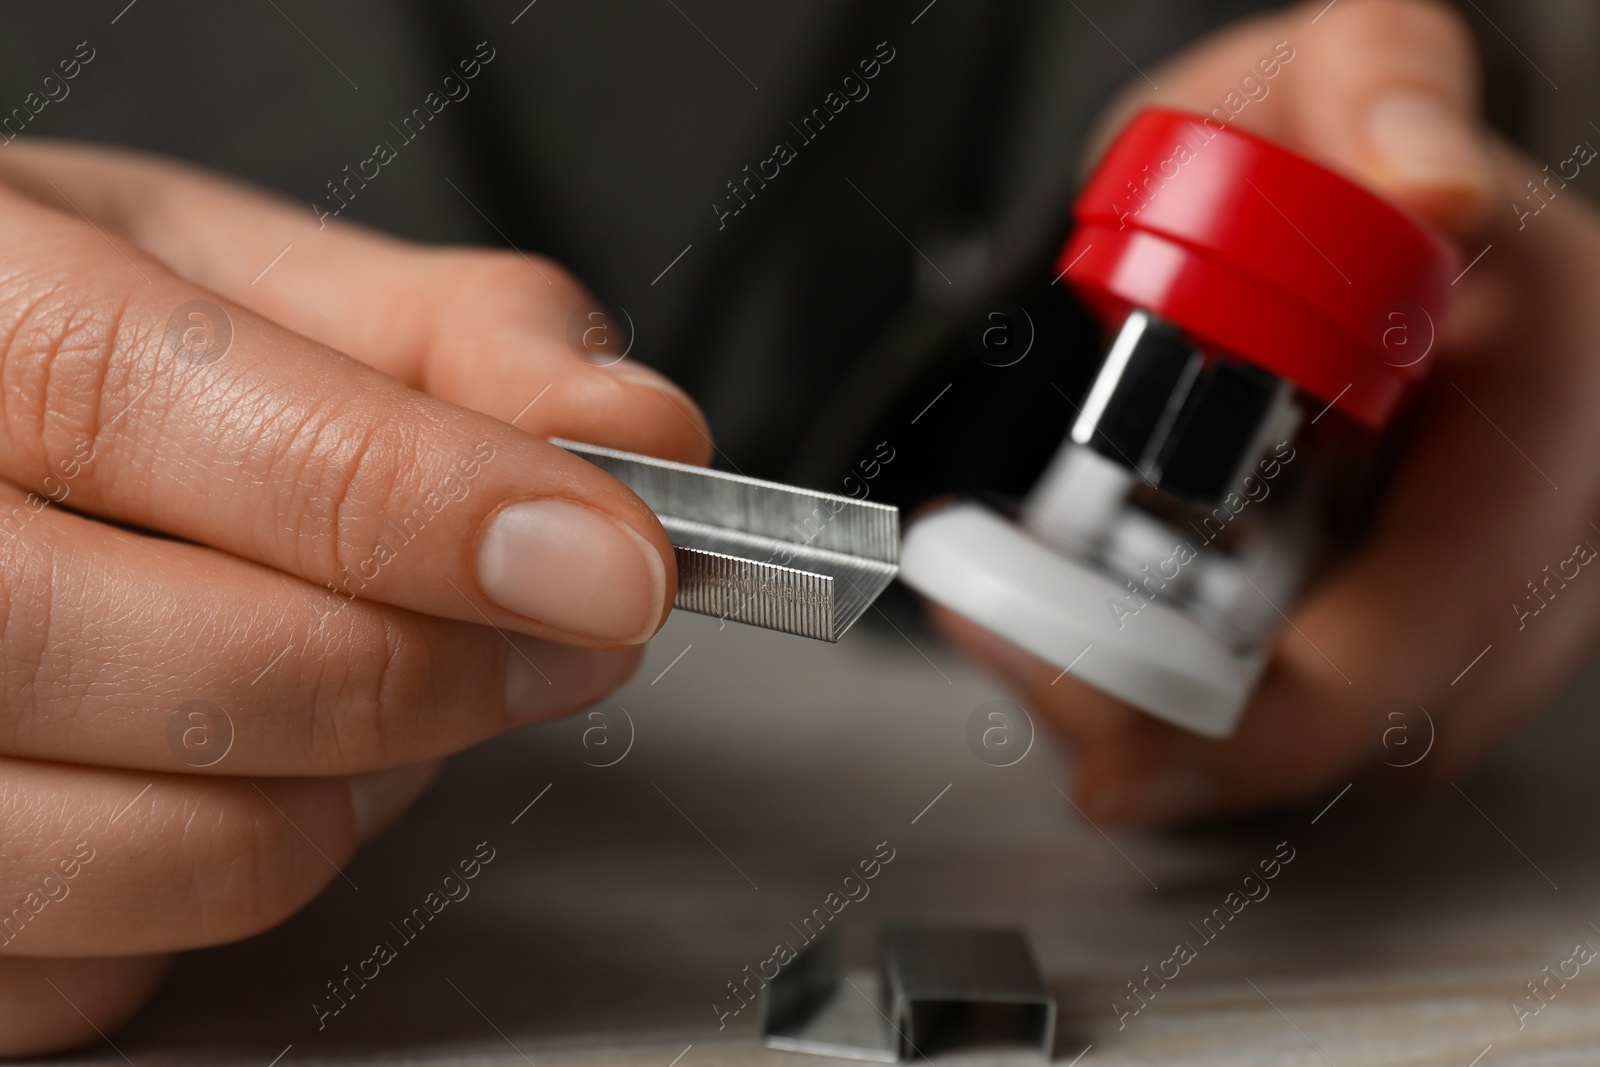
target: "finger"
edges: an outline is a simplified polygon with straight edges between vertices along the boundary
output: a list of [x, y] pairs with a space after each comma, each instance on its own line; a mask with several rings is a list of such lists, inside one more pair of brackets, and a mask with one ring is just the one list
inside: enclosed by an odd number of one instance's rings
[[930, 626], [944, 639], [1015, 687], [1057, 736], [1079, 757], [1073, 785], [1079, 811], [1096, 823], [1140, 827], [1157, 827], [1217, 813], [1222, 799], [1212, 777], [1194, 769], [1195, 756], [1180, 746], [1186, 734], [1091, 686], [946, 608], [928, 603]]
[[[1485, 597], [1465, 606], [1472, 615], [1451, 617], [1442, 607], [1396, 618], [1394, 582], [1414, 581], [1414, 575], [1374, 571], [1349, 576], [1294, 615], [1300, 632], [1283, 633], [1268, 673], [1232, 738], [1212, 741], [1149, 719], [1138, 729], [1084, 751], [1077, 783], [1080, 802], [1091, 817], [1106, 824], [1150, 828], [1292, 804], [1318, 805], [1388, 764], [1396, 773], [1375, 783], [1393, 791], [1439, 788], [1459, 776], [1552, 695], [1553, 684], [1589, 644], [1574, 631], [1536, 645], [1516, 642], [1515, 627], [1500, 624]], [[1452, 692], [1451, 681], [1471, 666], [1482, 671], [1464, 693]], [[1472, 663], [1484, 651], [1499, 656], [1492, 672]], [[1086, 694], [1085, 700], [1107, 700], [1102, 694]]]
[[101, 959], [36, 959], [0, 956], [0, 1056], [7, 1059], [38, 1056], [98, 1041], [125, 1023], [154, 992], [167, 964], [166, 957], [148, 956]]
[[66, 957], [149, 954], [238, 940], [276, 925], [301, 908], [331, 881], [349, 882], [343, 868], [359, 843], [387, 827], [432, 781], [433, 766], [403, 768], [355, 778], [239, 779], [139, 773], [0, 758], [0, 772], [7, 784], [7, 802], [0, 814], [8, 856], [0, 875], [6, 910], [0, 913], [0, 956]]
[[[86, 225], [0, 190], [0, 265], [11, 282], [0, 291], [0, 319], [6, 340], [0, 359], [9, 401], [0, 418], [0, 475], [95, 514], [195, 540], [354, 595], [429, 613], [589, 645], [639, 644], [655, 632], [672, 601], [672, 546], [656, 518], [636, 496], [597, 468], [492, 418], [427, 397], [241, 309], [229, 311], [143, 254]], [[230, 347], [190, 349], [193, 332], [220, 339], [231, 321]]]
[[1093, 692], [1062, 668], [1047, 663], [995, 633], [950, 610], [932, 602], [924, 602], [931, 628], [941, 637], [1000, 678], [1011, 684], [1030, 706], [1047, 712], [1058, 735], [1076, 750], [1100, 747], [1137, 728], [1146, 716], [1117, 700], [1084, 698]]
[[241, 775], [348, 774], [425, 760], [460, 750], [497, 733], [587, 706], [627, 679], [642, 653], [640, 649], [598, 650], [575, 648], [346, 598], [269, 569], [200, 546], [142, 537], [47, 506], [31, 511], [21, 492], [0, 484], [0, 609], [8, 623], [0, 652], [0, 676], [6, 680], [0, 723], [0, 752], [15, 756], [114, 766]]
[[1212, 38], [1163, 69], [1151, 72], [1159, 90], [1139, 81], [1113, 106], [1101, 128], [1102, 144], [1138, 108], [1154, 102], [1199, 113], [1222, 125], [1233, 125], [1284, 142], [1352, 176], [1445, 229], [1460, 232], [1479, 224], [1492, 199], [1495, 183], [1487, 138], [1478, 119], [1479, 77], [1470, 34], [1459, 15], [1438, 0], [1347, 0], [1334, 6], [1315, 0], [1273, 15], [1246, 22]]
[[[590, 329], [597, 301], [563, 269], [547, 259], [518, 252], [420, 246], [337, 220], [320, 223], [311, 210], [189, 166], [136, 153], [35, 140], [17, 143], [0, 163], [0, 177], [50, 207], [72, 205], [105, 229], [122, 234], [184, 277], [294, 331], [341, 351], [442, 399], [510, 421], [538, 436], [558, 436], [695, 463], [705, 463], [712, 449], [703, 417], [694, 403], [664, 376], [612, 350], [623, 348], [622, 325]], [[548, 388], [538, 405], [523, 408]], [[586, 336], [607, 342], [584, 346]]]

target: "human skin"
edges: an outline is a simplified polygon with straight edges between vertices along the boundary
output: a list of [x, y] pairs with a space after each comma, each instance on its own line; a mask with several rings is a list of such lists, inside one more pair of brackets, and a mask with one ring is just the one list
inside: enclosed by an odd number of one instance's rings
[[[1560, 191], [1534, 219], [1512, 210], [1546, 172], [1491, 133], [1481, 120], [1477, 67], [1467, 27], [1443, 4], [1413, 0], [1318, 0], [1228, 28], [1149, 73], [1159, 91], [1140, 80], [1111, 107], [1098, 129], [1101, 144], [1139, 107], [1153, 102], [1207, 113], [1281, 40], [1297, 52], [1271, 84], [1271, 93], [1240, 111], [1236, 125], [1292, 146], [1411, 210], [1457, 242], [1464, 266], [1490, 244], [1494, 247], [1457, 282], [1407, 448], [1360, 550], [1305, 592], [1276, 640], [1267, 672], [1232, 738], [1212, 741], [1167, 725], [1080, 682], [947, 611], [933, 611], [944, 634], [1009, 680], [1075, 753], [1077, 806], [1100, 825], [1154, 828], [1285, 805], [1322, 802], [1358, 778], [1375, 793], [1438, 788], [1464, 773], [1532, 714], [1594, 651], [1600, 581], [1581, 573], [1536, 618], [1519, 618], [1513, 603], [1534, 604], [1526, 583], [1573, 556], [1579, 541], [1600, 546], [1600, 362], [1599, 229], [1595, 212], [1575, 187]], [[1426, 759], [1399, 770], [1424, 750], [1428, 728], [1422, 708], [1437, 732]], [[1573, 129], [1573, 142], [1595, 142], [1593, 130]], [[1385, 751], [1409, 731], [1413, 749]]]
[[[427, 785], [434, 759], [508, 728], [586, 704], [625, 678], [671, 601], [673, 569], [664, 532], [623, 487], [538, 440], [552, 434], [699, 463], [710, 451], [698, 412], [669, 384], [628, 363], [596, 369], [570, 351], [566, 322], [589, 298], [555, 263], [512, 253], [420, 248], [337, 222], [319, 230], [309, 212], [186, 168], [125, 153], [18, 140], [0, 158], [0, 521], [31, 492], [69, 494], [0, 537], [6, 711], [0, 721], [0, 899], [24, 899], [82, 840], [95, 858], [0, 951], [0, 1056], [47, 1052], [109, 1033], [151, 994], [167, 953], [248, 936], [293, 914]], [[1600, 588], [1576, 583], [1523, 633], [1508, 607], [1545, 563], [1567, 558], [1596, 512], [1600, 309], [1585, 288], [1600, 272], [1600, 226], [1572, 189], [1519, 233], [1507, 204], [1540, 168], [1496, 142], [1477, 119], [1476, 71], [1465, 31], [1445, 8], [1412, 0], [1340, 0], [1314, 24], [1323, 1], [1239, 25], [1190, 49], [1111, 109], [1101, 139], [1142, 102], [1210, 110], [1279, 39], [1298, 54], [1237, 123], [1300, 148], [1420, 213], [1471, 251], [1496, 246], [1460, 283], [1410, 450], [1363, 552], [1307, 593], [1235, 738], [1208, 742], [1134, 712], [951, 616], [937, 617], [950, 636], [1015, 681], [1080, 755], [1079, 802], [1099, 822], [1154, 826], [1315, 798], [1376, 763], [1379, 706], [1428, 706], [1440, 731], [1434, 750], [1404, 781], [1441, 782], [1472, 763], [1529, 714], [1591, 649]], [[494, 516], [522, 499], [572, 501], [621, 523], [656, 555], [549, 551], [548, 589], [516, 589], [515, 546], [484, 546]], [[383, 530], [483, 440], [495, 450], [470, 487], [349, 601], [324, 587], [367, 558]], [[163, 342], [171, 310], [194, 297], [225, 305], [237, 331], [232, 349], [214, 364], [186, 364]], [[168, 746], [169, 713], [196, 698], [230, 711], [235, 747], [211, 768], [188, 767]], [[1561, 489], [1554, 492], [1451, 386], [1474, 399]], [[67, 480], [61, 470], [87, 438], [95, 458]], [[549, 534], [538, 515], [507, 527], [529, 540]], [[1489, 642], [1496, 648], [1456, 687], [1449, 681]]]
[[[711, 450], [698, 409], [666, 379], [628, 361], [602, 368], [573, 348], [567, 323], [594, 302], [556, 263], [513, 252], [416, 246], [339, 222], [319, 228], [310, 211], [186, 167], [129, 153], [22, 139], [0, 155], [0, 475], [0, 899], [24, 911], [0, 913], [0, 1056], [36, 1054], [95, 1039], [127, 1019], [155, 988], [167, 953], [243, 938], [279, 923], [315, 897], [362, 843], [389, 825], [432, 780], [437, 759], [503, 731], [586, 706], [626, 679], [672, 604], [675, 574], [669, 540], [650, 510], [620, 483], [542, 439], [551, 434], [700, 464]], [[228, 715], [232, 743], [220, 760], [186, 759], [186, 709], [195, 703]], [[204, 338], [231, 322], [232, 346], [213, 360]], [[209, 301], [199, 318], [170, 318], [191, 300]]]

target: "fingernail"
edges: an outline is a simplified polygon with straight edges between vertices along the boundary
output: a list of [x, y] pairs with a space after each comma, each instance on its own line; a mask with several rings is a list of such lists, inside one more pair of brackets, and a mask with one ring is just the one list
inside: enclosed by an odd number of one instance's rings
[[1484, 146], [1461, 110], [1435, 94], [1415, 91], [1400, 91], [1379, 98], [1368, 114], [1369, 142], [1391, 179], [1406, 185], [1465, 188], [1487, 192], [1491, 184], [1490, 163]]
[[431, 784], [438, 771], [437, 761], [389, 769], [351, 777], [348, 784], [358, 837], [364, 843], [390, 827], [399, 817]]
[[627, 525], [595, 509], [555, 498], [510, 504], [495, 515], [482, 537], [477, 563], [480, 586], [489, 599], [506, 610], [580, 636], [625, 644], [640, 644], [651, 636], [664, 608], [665, 568], [657, 549]]
[[507, 659], [507, 709], [509, 718], [522, 722], [536, 721], [573, 711], [591, 704], [625, 682], [633, 673], [642, 657], [642, 648], [599, 650], [579, 648], [520, 635], [511, 635]]
[[1215, 803], [1217, 792], [1214, 783], [1200, 772], [1185, 769], [1160, 772], [1149, 777], [1103, 788], [1086, 799], [1090, 812], [1097, 820], [1116, 825], [1143, 828], [1155, 828], [1179, 823], [1201, 816]]

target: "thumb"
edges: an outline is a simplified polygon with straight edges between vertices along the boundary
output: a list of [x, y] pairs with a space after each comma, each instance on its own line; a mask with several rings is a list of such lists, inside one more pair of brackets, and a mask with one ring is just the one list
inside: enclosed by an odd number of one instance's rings
[[1150, 75], [1158, 90], [1141, 79], [1109, 112], [1104, 129], [1114, 132], [1135, 110], [1152, 103], [1208, 114], [1214, 119], [1282, 142], [1412, 210], [1439, 229], [1460, 234], [1482, 221], [1495, 183], [1487, 133], [1478, 120], [1478, 65], [1468, 29], [1455, 11], [1435, 0], [1316, 0], [1273, 15], [1241, 23], [1206, 41]]

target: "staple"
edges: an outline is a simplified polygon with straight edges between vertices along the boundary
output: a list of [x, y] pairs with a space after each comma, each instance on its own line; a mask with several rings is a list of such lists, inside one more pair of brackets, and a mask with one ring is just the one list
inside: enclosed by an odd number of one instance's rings
[[805, 948], [770, 980], [763, 999], [763, 1042], [770, 1048], [876, 1062], [924, 1061], [942, 1054], [1019, 1052], [1048, 1061], [1053, 1049], [1057, 1004], [1041, 976], [1022, 932], [1012, 929], [890, 925], [882, 930], [879, 943], [879, 973], [842, 971], [838, 933], [830, 928]]
[[554, 438], [551, 442], [598, 466], [632, 489], [658, 516], [672, 541], [678, 572], [676, 608], [835, 643], [890, 584], [899, 570], [899, 513], [896, 507]]

